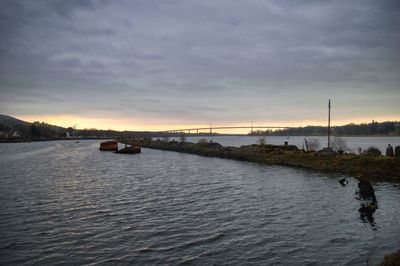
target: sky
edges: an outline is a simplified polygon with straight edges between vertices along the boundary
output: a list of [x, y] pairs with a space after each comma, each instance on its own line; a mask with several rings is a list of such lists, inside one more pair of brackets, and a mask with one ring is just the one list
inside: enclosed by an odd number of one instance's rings
[[114, 1], [38, 0], [34, 1], [0, 0], [0, 113], [31, 121], [43, 121], [57, 125], [84, 128], [143, 130], [171, 129], [212, 125], [219, 126], [250, 125], [251, 121], [256, 125], [302, 126], [326, 124], [328, 99], [332, 99], [332, 121], [334, 125], [375, 121], [400, 120], [400, 0], [335, 1], [285, 0], [270, 1], [252, 0], [243, 1], [221, 0], [122, 0]]

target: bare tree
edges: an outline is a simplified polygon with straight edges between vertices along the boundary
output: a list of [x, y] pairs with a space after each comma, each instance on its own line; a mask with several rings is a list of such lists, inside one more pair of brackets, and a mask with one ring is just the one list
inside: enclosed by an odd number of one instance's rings
[[265, 136], [262, 136], [258, 138], [257, 143], [262, 146], [266, 145], [267, 143], [267, 141]]
[[318, 139], [312, 138], [307, 140], [306, 141], [307, 145], [306, 145], [308, 150], [311, 151], [315, 151], [319, 149], [320, 147], [320, 143]]
[[186, 137], [184, 133], [182, 133], [181, 135], [180, 133], [179, 142], [182, 143], [186, 141]]
[[206, 143], [208, 143], [208, 140], [206, 138], [203, 138], [199, 139], [197, 143], [201, 144]]
[[347, 145], [347, 141], [340, 137], [334, 137], [334, 138], [331, 143], [331, 146], [334, 151], [343, 151], [343, 152], [347, 151], [351, 151], [351, 150]]
[[366, 154], [378, 156], [382, 154], [380, 149], [376, 147], [372, 146], [370, 146], [370, 147], [362, 152], [365, 154]]

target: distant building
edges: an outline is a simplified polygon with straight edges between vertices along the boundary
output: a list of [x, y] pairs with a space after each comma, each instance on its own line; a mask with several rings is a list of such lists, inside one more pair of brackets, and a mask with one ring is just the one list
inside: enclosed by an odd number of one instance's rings
[[74, 129], [72, 127], [68, 127], [70, 128], [67, 128], [66, 133], [66, 137], [69, 138], [74, 136]]

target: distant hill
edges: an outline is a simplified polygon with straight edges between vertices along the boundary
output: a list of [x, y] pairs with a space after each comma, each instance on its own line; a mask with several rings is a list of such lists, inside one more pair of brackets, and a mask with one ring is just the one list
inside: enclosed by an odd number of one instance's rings
[[16, 125], [29, 125], [30, 123], [7, 115], [0, 114], [0, 123], [4, 124], [5, 125], [15, 126]]
[[6, 115], [0, 114], [0, 138], [5, 139], [33, 139], [31, 140], [40, 139], [52, 139], [61, 138], [65, 137], [66, 133], [66, 129], [61, 127], [56, 126], [44, 123], [36, 122], [32, 123], [28, 122]]

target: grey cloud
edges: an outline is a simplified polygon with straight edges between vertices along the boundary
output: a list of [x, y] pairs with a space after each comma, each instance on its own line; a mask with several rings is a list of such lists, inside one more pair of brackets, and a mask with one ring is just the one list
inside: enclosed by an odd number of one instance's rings
[[[186, 119], [190, 116], [197, 121], [215, 118], [221, 122], [252, 118], [267, 119], [290, 117], [300, 120], [314, 119], [318, 104], [331, 97], [338, 101], [349, 102], [348, 98], [363, 94], [368, 96], [375, 110], [382, 110], [382, 116], [399, 114], [400, 109], [393, 103], [387, 106], [385, 95], [390, 95], [392, 99], [400, 100], [399, 86], [400, 34], [397, 28], [400, 23], [400, 6], [398, 1], [245, 1], [10, 1], [0, 0], [0, 91], [2, 95], [0, 111], [23, 112], [16, 109], [24, 103], [24, 113], [31, 106], [32, 112], [53, 113], [52, 97], [66, 99], [57, 107], [59, 112], [72, 112], [69, 106], [74, 105], [74, 112], [83, 113], [95, 110], [113, 110], [118, 113], [120, 98], [135, 98], [135, 107], [124, 107], [121, 113], [133, 113], [143, 116], [147, 114]], [[311, 111], [293, 113], [293, 108], [299, 101]], [[343, 113], [351, 113], [351, 106], [344, 107]], [[360, 110], [367, 110], [371, 106], [362, 106]], [[102, 105], [106, 98], [108, 105]]]

